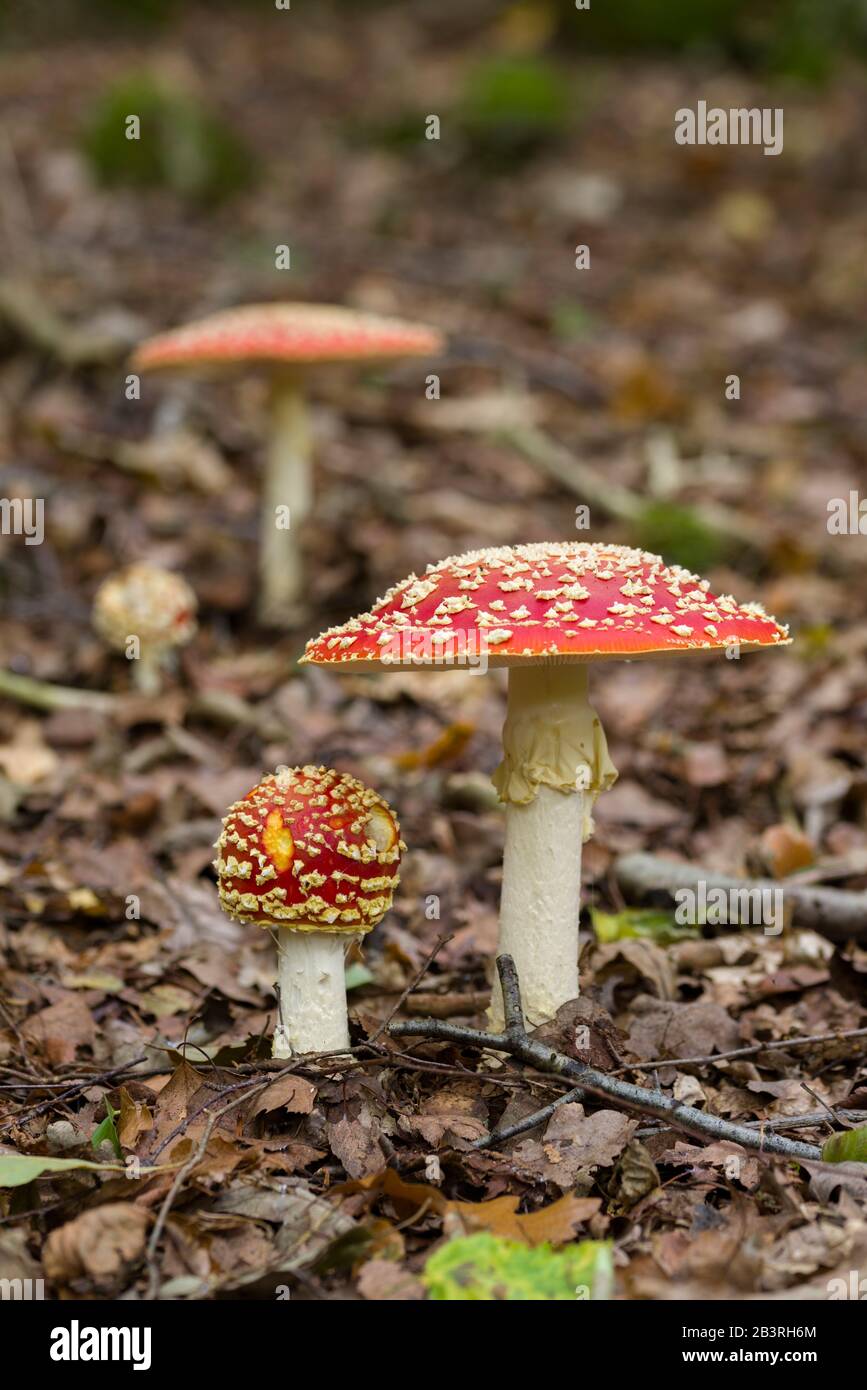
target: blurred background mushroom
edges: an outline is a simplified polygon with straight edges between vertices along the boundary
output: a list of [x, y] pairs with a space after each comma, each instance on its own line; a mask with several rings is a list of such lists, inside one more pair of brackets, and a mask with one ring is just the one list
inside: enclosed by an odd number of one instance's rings
[[96, 630], [110, 648], [121, 653], [132, 663], [133, 680], [138, 692], [147, 695], [158, 694], [162, 683], [162, 668], [167, 664], [175, 650], [189, 642], [196, 630], [197, 597], [182, 576], [153, 565], [138, 563], [108, 577], [100, 586], [94, 598], [93, 619]]
[[330, 364], [360, 363], [438, 354], [444, 343], [435, 329], [333, 306], [273, 303], [235, 308], [149, 339], [138, 348], [131, 363], [138, 370], [270, 366], [271, 420], [262, 488], [259, 617], [265, 625], [286, 628], [297, 624], [304, 585], [302, 528], [313, 503], [312, 444], [306, 404], [306, 378], [312, 368]]

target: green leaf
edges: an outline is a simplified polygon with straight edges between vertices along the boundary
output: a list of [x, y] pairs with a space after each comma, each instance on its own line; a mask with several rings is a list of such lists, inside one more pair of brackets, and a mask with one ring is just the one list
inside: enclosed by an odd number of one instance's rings
[[822, 1157], [824, 1161], [832, 1163], [853, 1162], [867, 1162], [867, 1126], [856, 1129], [837, 1133], [831, 1136], [825, 1143], [822, 1150]]
[[375, 979], [372, 973], [362, 962], [354, 962], [345, 970], [345, 988], [349, 991], [370, 983]]
[[70, 1159], [20, 1155], [0, 1155], [0, 1188], [8, 1188], [26, 1185], [46, 1172], [62, 1172], [77, 1169], [88, 1169], [98, 1171], [125, 1171], [122, 1164], [116, 1164], [93, 1162], [81, 1159]]
[[607, 1298], [610, 1291], [613, 1271], [610, 1242], [586, 1241], [554, 1250], [548, 1243], [530, 1247], [486, 1232], [452, 1240], [435, 1252], [427, 1261], [422, 1276], [431, 1299], [441, 1301], [579, 1301]]
[[123, 1160], [123, 1154], [115, 1123], [115, 1118], [120, 1112], [113, 1109], [107, 1095], [105, 1099], [106, 1117], [96, 1129], [91, 1139], [91, 1145], [96, 1152], [104, 1141], [110, 1142], [118, 1159]]
[[697, 926], [676, 924], [672, 911], [627, 908], [618, 913], [610, 914], [591, 907], [591, 921], [597, 938], [600, 942], [607, 943], [630, 938], [649, 939], [660, 944], [666, 944], [674, 941], [698, 938], [701, 933]]

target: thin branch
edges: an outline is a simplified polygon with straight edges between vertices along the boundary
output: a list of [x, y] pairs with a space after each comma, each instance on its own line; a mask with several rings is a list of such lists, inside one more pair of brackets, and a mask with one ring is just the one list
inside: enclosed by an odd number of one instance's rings
[[[70, 1086], [37, 1105], [27, 1108], [0, 1126], [0, 1132], [20, 1125], [63, 1102], [76, 1097], [83, 1091], [91, 1086], [103, 1084], [119, 1076], [145, 1059], [147, 1053], [142, 1053], [132, 1061], [124, 1063], [110, 1070], [93, 1075]], [[37, 1090], [42, 1084], [47, 1089], [61, 1083], [32, 1083]]]
[[681, 1103], [661, 1091], [641, 1088], [618, 1079], [558, 1052], [528, 1036], [521, 1021], [519, 983], [512, 958], [503, 954], [497, 960], [507, 1024], [504, 1034], [484, 1033], [442, 1021], [422, 1020], [390, 1024], [389, 1032], [396, 1036], [411, 1036], [451, 1042], [505, 1053], [541, 1071], [571, 1078], [580, 1083], [582, 1089], [605, 1098], [627, 1109], [653, 1115], [684, 1132], [703, 1139], [728, 1140], [746, 1148], [802, 1161], [818, 1161], [822, 1155], [819, 1148], [729, 1122]]
[[107, 693], [53, 684], [28, 677], [0, 668], [0, 695], [32, 707], [48, 711], [76, 708], [88, 708], [107, 713], [116, 705], [116, 699]]
[[703, 890], [708, 894], [715, 890], [733, 894], [776, 892], [782, 893], [784, 902], [795, 909], [798, 925], [815, 930], [835, 942], [867, 938], [867, 892], [857, 892], [799, 883], [797, 879], [744, 878], [719, 874], [705, 867], [644, 853], [633, 853], [619, 858], [615, 865], [615, 876], [625, 894], [641, 899], [671, 901], [677, 891], [687, 890], [697, 894]]
[[[193, 1120], [210, 1110], [215, 1098], [210, 1098], [185, 1117], [160, 1143], [150, 1156], [152, 1164], [166, 1148], [189, 1127]], [[257, 1078], [249, 1077], [224, 1089], [222, 1096], [241, 1090], [245, 1091], [243, 1095], [234, 1099], [227, 1108], [233, 1104], [255, 1094], [257, 1089], [263, 1089], [273, 1081], [272, 1077], [257, 1082]], [[218, 1118], [224, 1111], [219, 1111]]]
[[471, 1144], [470, 1149], [483, 1150], [520, 1135], [533, 1129], [546, 1122], [562, 1106], [568, 1103], [579, 1102], [584, 1098], [585, 1092], [581, 1086], [567, 1092], [548, 1105], [536, 1111], [513, 1124], [496, 1130]]
[[669, 1066], [698, 1065], [714, 1065], [719, 1062], [747, 1058], [770, 1050], [787, 1050], [791, 1048], [854, 1039], [867, 1039], [867, 1027], [843, 1032], [830, 1033], [757, 1043], [728, 1051], [700, 1056], [675, 1058], [657, 1058], [629, 1064], [613, 1069], [612, 1075], [628, 1072], [648, 1070]]
[[445, 934], [438, 937], [435, 944], [415, 976], [398, 998], [390, 1012], [369, 1039], [369, 1044], [373, 1046], [385, 1032], [409, 995], [417, 986], [426, 973], [438, 953], [452, 938], [452, 934]]

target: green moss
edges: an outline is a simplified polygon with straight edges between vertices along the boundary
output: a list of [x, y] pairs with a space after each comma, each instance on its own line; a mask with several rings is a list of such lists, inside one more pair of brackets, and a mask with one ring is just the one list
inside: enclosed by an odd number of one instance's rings
[[564, 132], [568, 125], [573, 103], [569, 86], [556, 68], [539, 59], [497, 58], [482, 62], [470, 73], [456, 115], [471, 154], [480, 160], [496, 163], [512, 163], [524, 158]]
[[712, 529], [693, 511], [686, 507], [666, 502], [653, 501], [646, 504], [638, 521], [634, 525], [634, 542], [640, 548], [661, 555], [668, 561], [677, 563], [694, 572], [703, 573], [721, 560], [728, 548], [726, 538]]
[[[193, 95], [147, 73], [131, 75], [110, 86], [98, 99], [82, 135], [82, 149], [97, 179], [107, 186], [123, 185], [164, 188], [191, 200], [211, 203], [221, 201], [247, 186], [253, 177], [251, 156], [230, 128]], [[138, 118], [137, 138], [129, 138], [137, 130], [131, 118]]]
[[808, 81], [824, 79], [844, 55], [867, 55], [867, 13], [859, 0], [728, 0], [617, 0], [616, 4], [592, 4], [587, 11], [568, 10], [564, 15], [564, 34], [583, 50], [594, 49], [612, 52], [714, 50], [752, 66]]

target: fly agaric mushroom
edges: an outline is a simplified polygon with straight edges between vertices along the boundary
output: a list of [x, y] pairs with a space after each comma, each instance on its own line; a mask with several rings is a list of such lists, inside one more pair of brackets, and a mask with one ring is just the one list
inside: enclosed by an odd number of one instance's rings
[[134, 661], [134, 683], [143, 695], [157, 694], [161, 686], [160, 668], [164, 665], [171, 649], [186, 644], [196, 631], [197, 600], [195, 593], [180, 575], [155, 566], [137, 563], [109, 576], [98, 589], [94, 599], [93, 617], [94, 627], [110, 648], [123, 652]]
[[[425, 666], [489, 666], [509, 668], [508, 710], [503, 732], [504, 756], [492, 779], [507, 810], [498, 953], [512, 955], [519, 973], [526, 1019], [532, 1025], [551, 1019], [562, 1004], [577, 997], [581, 846], [592, 832], [592, 803], [616, 778], [599, 718], [588, 701], [588, 666], [590, 662], [724, 649], [775, 646], [788, 641], [787, 631], [755, 604], [738, 605], [732, 597], [712, 595], [707, 582], [657, 556], [622, 546], [567, 541], [483, 550], [449, 558], [398, 584], [368, 612], [309, 641], [301, 661], [364, 670]], [[491, 1020], [502, 1025], [502, 1002], [496, 985]]]
[[270, 303], [230, 309], [145, 341], [135, 352], [131, 364], [139, 370], [267, 364], [271, 369], [271, 423], [262, 499], [260, 616], [264, 622], [277, 627], [289, 627], [304, 583], [298, 530], [312, 507], [311, 444], [304, 389], [307, 369], [320, 364], [374, 361], [435, 354], [442, 349], [442, 335], [432, 328], [344, 308], [301, 303]]
[[240, 801], [230, 807], [224, 819], [215, 862], [221, 906], [232, 918], [277, 930], [279, 1011], [272, 1049], [274, 1057], [285, 1058], [304, 1052], [341, 1050], [349, 1046], [343, 957], [348, 943], [374, 928], [391, 907], [402, 850], [398, 820], [386, 801], [352, 777], [324, 767], [306, 766], [270, 773]]

